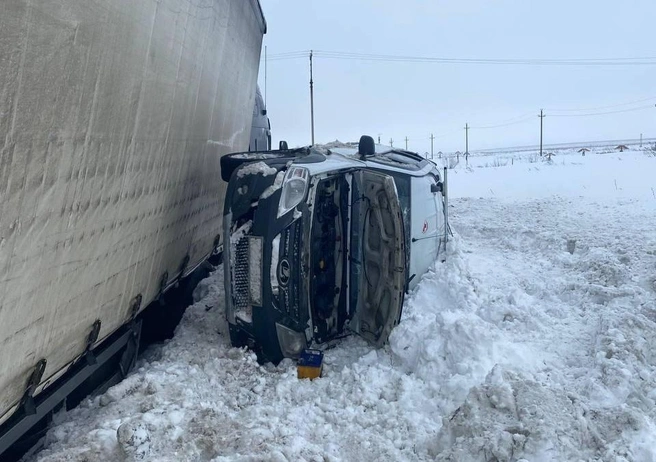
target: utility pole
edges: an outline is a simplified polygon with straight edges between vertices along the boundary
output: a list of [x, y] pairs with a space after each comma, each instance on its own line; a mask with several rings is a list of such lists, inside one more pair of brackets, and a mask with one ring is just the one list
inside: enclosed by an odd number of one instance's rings
[[543, 120], [545, 116], [543, 113], [543, 112], [542, 108], [539, 116], [540, 118], [540, 156], [544, 155], [543, 154]]
[[643, 135], [641, 132], [640, 137], [640, 146], [642, 149], [643, 143]]
[[381, 144], [381, 136], [379, 133], [377, 140], [378, 138], [378, 144]]
[[314, 112], [313, 89], [313, 53], [311, 49], [309, 57], [310, 67], [310, 93], [311, 115], [311, 140], [313, 146], [315, 144], [314, 123]]
[[393, 147], [393, 140], [394, 139], [390, 138], [390, 147]]
[[434, 138], [435, 138], [433, 134], [431, 133], [430, 139], [431, 141], [431, 159], [433, 159], [433, 146]]
[[408, 138], [406, 135], [405, 140], [405, 149], [407, 152], [408, 148]]
[[467, 157], [468, 153], [468, 131], [469, 129], [468, 124], [467, 122], [465, 127], [466, 135], [466, 147], [465, 154]]

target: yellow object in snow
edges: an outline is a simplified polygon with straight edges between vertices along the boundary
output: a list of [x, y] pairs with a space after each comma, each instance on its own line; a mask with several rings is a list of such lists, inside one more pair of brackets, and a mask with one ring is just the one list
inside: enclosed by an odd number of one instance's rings
[[299, 359], [297, 365], [297, 375], [299, 379], [314, 379], [322, 376], [323, 354], [320, 350], [313, 350], [305, 349]]

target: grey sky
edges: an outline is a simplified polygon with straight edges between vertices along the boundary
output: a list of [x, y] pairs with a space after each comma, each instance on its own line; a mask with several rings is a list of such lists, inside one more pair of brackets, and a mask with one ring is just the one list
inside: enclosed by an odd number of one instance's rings
[[[424, 152], [430, 149], [429, 134], [442, 135], [435, 139], [435, 150], [464, 150], [464, 123], [475, 127], [501, 124], [527, 115], [527, 122], [495, 128], [470, 130], [470, 150], [539, 143], [539, 109], [545, 108], [545, 143], [626, 138], [656, 137], [656, 65], [628, 66], [537, 66], [383, 62], [316, 58], [314, 62], [315, 100], [315, 130], [317, 142], [357, 140], [361, 134], [369, 134], [403, 147], [407, 135], [409, 149]], [[267, 66], [267, 99], [274, 140], [287, 139], [292, 146], [310, 143], [308, 59], [273, 60], [276, 54], [313, 49], [317, 50], [410, 56], [461, 58], [524, 58], [555, 59], [656, 57], [656, 3], [652, 0], [601, 1], [551, 0], [547, 1], [517, 0], [422, 1], [418, 0], [261, 0], [269, 28], [264, 43], [271, 58]], [[616, 111], [651, 105], [645, 110], [584, 117], [553, 117], [557, 115]], [[649, 98], [655, 99], [624, 106], [596, 109]], [[260, 70], [260, 85], [264, 87], [264, 64]], [[561, 110], [588, 108], [592, 110], [575, 112]]]

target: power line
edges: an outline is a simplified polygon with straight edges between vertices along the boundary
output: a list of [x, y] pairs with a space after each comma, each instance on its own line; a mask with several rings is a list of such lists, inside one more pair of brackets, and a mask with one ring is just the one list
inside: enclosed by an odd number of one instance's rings
[[549, 109], [549, 111], [558, 112], [581, 112], [594, 111], [602, 109], [607, 109], [631, 105], [647, 101], [656, 100], [656, 96], [650, 97], [638, 100], [612, 105], [587, 108], [571, 109]]
[[[466, 124], [465, 129], [467, 131], [474, 129], [484, 129], [499, 128], [524, 123], [534, 119], [535, 115], [533, 114], [528, 114], [526, 115], [517, 117], [512, 119], [508, 119], [508, 122], [491, 125], [473, 127]], [[641, 106], [641, 107], [622, 110], [583, 114], [550, 115], [550, 117], [583, 117], [628, 112], [629, 112], [651, 108], [655, 107], [651, 105]], [[428, 138], [424, 137], [406, 137], [406, 141], [421, 141], [430, 140], [432, 146], [435, 139], [439, 137], [443, 137], [454, 133], [460, 131], [460, 129], [456, 129], [443, 133], [439, 135], [432, 135]], [[542, 136], [543, 120], [546, 116], [542, 109], [538, 116], [541, 120], [540, 121], [541, 134], [540, 137], [542, 142]], [[468, 135], [465, 143], [468, 145]], [[392, 144], [391, 139], [389, 144]]]
[[524, 123], [533, 119], [534, 115], [535, 114], [531, 113], [509, 119], [506, 121], [491, 125], [473, 126], [468, 127], [471, 129], [488, 129], [504, 127]]
[[[348, 52], [315, 50], [315, 57], [329, 59], [389, 62], [400, 62], [458, 64], [508, 65], [567, 66], [633, 66], [656, 65], [656, 57], [622, 57], [600, 58], [567, 58], [555, 59], [533, 58], [456, 58], [421, 56], [403, 55], [394, 55]], [[271, 55], [270, 60], [295, 59], [307, 56], [307, 51], [296, 51]]]
[[600, 115], [621, 113], [637, 111], [655, 107], [652, 105], [646, 105], [638, 107], [620, 110], [612, 111], [601, 112], [581, 114], [559, 114], [549, 115], [552, 117], [580, 117], [595, 116]]
[[431, 136], [408, 136], [408, 141], [416, 142], [417, 141], [423, 141], [430, 140], [431, 138], [435, 139], [443, 137], [460, 131], [460, 128], [439, 134], [431, 134]]
[[[534, 112], [522, 115], [518, 116], [499, 123], [487, 125], [473, 126], [467, 125], [466, 129], [469, 130], [475, 129], [477, 130], [499, 128], [530, 122], [535, 117]], [[655, 107], [651, 105], [647, 105], [639, 107], [615, 111], [580, 114], [550, 114], [550, 117], [582, 117], [629, 112], [641, 110]], [[410, 137], [409, 140], [414, 141], [422, 141], [439, 138], [458, 132], [461, 129], [455, 129], [453, 130], [429, 137]]]
[[302, 58], [305, 59], [309, 53], [309, 49], [308, 51], [303, 51], [291, 52], [271, 54], [268, 57], [269, 61], [274, 61], [294, 59]]
[[436, 138], [439, 138], [447, 136], [457, 132], [460, 132], [460, 128], [457, 128], [446, 132], [441, 133], [433, 136]]

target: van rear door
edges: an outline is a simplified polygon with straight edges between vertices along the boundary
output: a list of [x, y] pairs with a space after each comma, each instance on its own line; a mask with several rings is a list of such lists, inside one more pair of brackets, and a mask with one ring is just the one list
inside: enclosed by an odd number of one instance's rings
[[406, 256], [402, 213], [394, 180], [391, 176], [364, 169], [355, 173], [357, 197], [354, 196], [352, 213], [358, 215], [352, 220], [359, 227], [351, 233], [352, 239], [359, 239], [358, 243], [352, 243], [351, 249], [357, 249], [357, 255], [350, 256], [358, 262], [357, 281], [350, 289], [358, 292], [350, 298], [357, 300], [350, 326], [352, 330], [377, 347], [382, 346], [387, 340], [392, 330], [398, 323], [400, 319], [406, 282], [405, 277]]
[[421, 278], [437, 260], [441, 239], [444, 234], [444, 216], [442, 204], [442, 194], [432, 191], [432, 187], [436, 182], [435, 176], [430, 175], [419, 177], [412, 177], [411, 184], [411, 246], [409, 268], [410, 283], [408, 289], [412, 290], [417, 284]]

